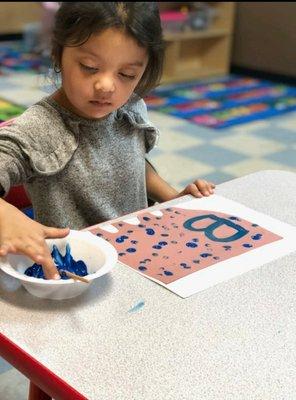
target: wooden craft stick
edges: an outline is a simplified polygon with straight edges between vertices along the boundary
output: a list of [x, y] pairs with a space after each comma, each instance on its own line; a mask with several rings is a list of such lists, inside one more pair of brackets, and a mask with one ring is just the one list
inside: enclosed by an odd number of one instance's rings
[[89, 283], [89, 280], [85, 278], [70, 272], [65, 270], [60, 270], [60, 272], [64, 272], [68, 277], [74, 279], [74, 280], [78, 280], [82, 282]]

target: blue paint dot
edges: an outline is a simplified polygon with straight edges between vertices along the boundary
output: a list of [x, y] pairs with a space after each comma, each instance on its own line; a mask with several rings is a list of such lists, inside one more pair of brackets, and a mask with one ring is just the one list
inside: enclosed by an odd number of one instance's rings
[[151, 246], [155, 249], [161, 249], [162, 247], [158, 245]]
[[171, 276], [174, 274], [170, 271], [165, 270], [164, 273], [166, 276]]
[[197, 238], [193, 238], [192, 241], [194, 242], [198, 242], [200, 240]]
[[144, 266], [139, 266], [138, 269], [142, 271], [144, 271], [148, 269]]
[[129, 248], [125, 250], [130, 253], [136, 252], [136, 249], [134, 248]]
[[211, 256], [213, 255], [209, 253], [203, 253], [199, 255], [204, 258]]
[[128, 312], [132, 313], [135, 312], [139, 311], [140, 310], [144, 307], [145, 303], [145, 301], [140, 301], [140, 302], [131, 308]]
[[227, 251], [231, 249], [231, 246], [225, 245], [222, 247], [225, 248], [226, 252]]
[[139, 242], [135, 240], [132, 240], [131, 243], [133, 244], [137, 244]]
[[155, 231], [151, 228], [147, 228], [146, 230], [146, 234], [149, 235], [154, 235], [155, 233]]
[[190, 269], [191, 267], [185, 263], [180, 263], [180, 267], [181, 266], [185, 269]]
[[240, 219], [238, 217], [232, 216], [230, 217], [229, 218], [229, 219], [234, 220], [240, 221]]
[[257, 224], [252, 224], [253, 227], [257, 227], [259, 225]]
[[164, 241], [157, 243], [161, 246], [166, 246], [168, 243]]
[[148, 217], [143, 217], [143, 220], [148, 221], [151, 219]]
[[97, 233], [96, 236], [100, 236], [98, 237], [104, 236], [100, 233]]
[[116, 237], [116, 242], [119, 243], [123, 243], [125, 239], [123, 238], [125, 237], [121, 236], [117, 238]]
[[257, 234], [250, 237], [254, 240], [260, 240], [262, 236], [262, 234]]
[[250, 248], [254, 246], [251, 244], [246, 243], [242, 245], [244, 246], [242, 247]]
[[195, 243], [193, 242], [189, 242], [185, 244], [187, 245], [186, 246], [188, 247], [195, 248], [199, 246]]

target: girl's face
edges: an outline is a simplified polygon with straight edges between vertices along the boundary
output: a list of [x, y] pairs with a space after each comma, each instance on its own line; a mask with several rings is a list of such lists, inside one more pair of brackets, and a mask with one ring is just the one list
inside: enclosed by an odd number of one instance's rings
[[125, 104], [134, 91], [144, 72], [148, 62], [148, 55], [146, 49], [139, 46], [134, 39], [118, 29], [112, 28], [106, 30], [97, 34], [92, 34], [90, 38], [84, 44], [77, 47], [64, 47], [61, 62], [62, 84], [62, 88], [57, 97], [63, 105], [69, 108], [77, 114], [86, 118], [94, 119], [98, 119], [103, 117]]

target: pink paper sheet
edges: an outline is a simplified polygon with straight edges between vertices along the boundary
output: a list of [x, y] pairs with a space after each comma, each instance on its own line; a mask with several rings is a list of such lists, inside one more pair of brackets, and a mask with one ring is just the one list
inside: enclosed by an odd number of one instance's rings
[[168, 284], [188, 275], [217, 263], [250, 251], [275, 241], [282, 240], [281, 236], [275, 234], [257, 225], [255, 221], [251, 222], [235, 216], [216, 211], [192, 210], [171, 207], [161, 210], [162, 216], [155, 216], [148, 212], [142, 212], [136, 216], [140, 221], [139, 225], [132, 225], [123, 221], [111, 224], [118, 229], [118, 233], [111, 233], [97, 227], [92, 228], [91, 232], [100, 236], [111, 242], [119, 253], [119, 261], [144, 274], [163, 283]]

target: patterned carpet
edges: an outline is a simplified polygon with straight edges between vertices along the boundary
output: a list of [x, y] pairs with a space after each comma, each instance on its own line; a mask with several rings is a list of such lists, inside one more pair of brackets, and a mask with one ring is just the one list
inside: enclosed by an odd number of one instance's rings
[[[281, 169], [296, 172], [296, 112], [291, 112], [265, 119], [242, 124], [222, 129], [215, 129], [198, 125], [186, 120], [152, 110], [148, 112], [152, 121], [156, 124], [161, 131], [161, 135], [158, 146], [150, 152], [150, 159], [164, 179], [180, 190], [187, 184], [198, 177], [210, 180], [218, 184], [259, 170], [270, 169]], [[6, 101], [10, 101], [21, 107], [27, 107], [52, 91], [53, 87], [43, 76], [32, 72], [11, 71], [0, 75], [0, 97]], [[28, 381], [9, 365], [0, 358], [0, 386], [1, 400], [21, 400], [27, 398]], [[8, 105], [2, 102], [2, 116], [4, 120], [15, 112], [19, 113], [18, 109], [13, 111], [3, 110]]]
[[296, 111], [296, 87], [273, 83], [265, 80], [239, 76], [231, 75], [207, 80], [159, 87], [145, 99], [149, 109], [159, 111], [166, 114], [186, 119], [195, 124], [216, 129], [224, 129], [228, 127], [252, 121], [268, 118], [292, 111]]

